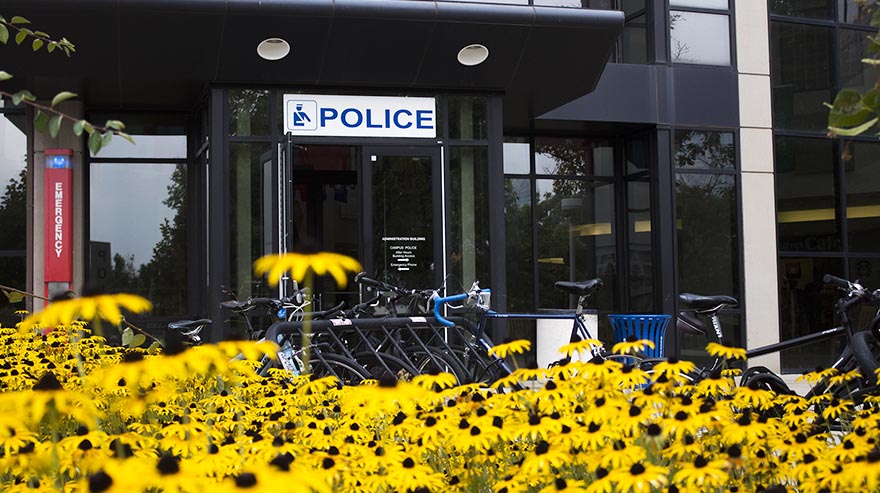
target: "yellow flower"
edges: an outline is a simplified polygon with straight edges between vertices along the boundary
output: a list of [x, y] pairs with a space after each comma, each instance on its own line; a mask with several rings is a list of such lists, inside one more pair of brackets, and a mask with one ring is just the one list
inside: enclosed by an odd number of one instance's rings
[[521, 339], [519, 340], [515, 340], [507, 343], [496, 345], [488, 350], [488, 355], [504, 358], [512, 354], [519, 354], [523, 353], [531, 348], [531, 342], [528, 340]]
[[61, 325], [71, 325], [77, 317], [86, 320], [93, 320], [99, 317], [117, 325], [122, 318], [121, 308], [134, 313], [142, 313], [152, 309], [151, 303], [146, 299], [136, 294], [119, 294], [101, 295], [64, 300], [51, 303], [43, 310], [28, 317], [19, 324], [19, 329], [24, 332], [33, 328], [38, 324], [43, 327], [51, 328]]
[[642, 340], [630, 341], [627, 340], [614, 344], [611, 351], [615, 354], [631, 354], [640, 352], [644, 352], [646, 347], [652, 349], [656, 348], [654, 342], [646, 339], [640, 339]]
[[706, 347], [707, 352], [712, 356], [718, 358], [738, 360], [737, 359], [746, 360], [746, 349], [725, 346], [711, 341]]
[[292, 278], [298, 281], [302, 281], [309, 270], [320, 276], [330, 273], [340, 288], [344, 288], [347, 284], [346, 272], [358, 272], [362, 270], [361, 264], [356, 260], [347, 256], [330, 252], [319, 252], [311, 254], [294, 253], [266, 255], [254, 261], [254, 270], [258, 275], [268, 274], [269, 283], [273, 286], [277, 285], [283, 273], [290, 271]]
[[577, 353], [592, 354], [597, 349], [603, 347], [603, 343], [596, 339], [583, 339], [578, 341], [566, 344], [559, 348], [559, 352], [563, 354], [567, 357], [573, 357]]

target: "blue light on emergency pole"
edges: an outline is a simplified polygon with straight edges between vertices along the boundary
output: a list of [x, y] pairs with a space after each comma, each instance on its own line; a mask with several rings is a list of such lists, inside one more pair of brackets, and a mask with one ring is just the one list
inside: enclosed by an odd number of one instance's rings
[[70, 156], [62, 155], [47, 156], [46, 168], [50, 168], [61, 169], [65, 169], [70, 168]]

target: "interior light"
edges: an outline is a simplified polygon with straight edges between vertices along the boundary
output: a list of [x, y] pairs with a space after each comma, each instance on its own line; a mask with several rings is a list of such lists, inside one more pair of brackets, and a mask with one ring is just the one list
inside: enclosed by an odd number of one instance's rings
[[260, 57], [267, 60], [280, 60], [289, 54], [290, 50], [290, 46], [288, 42], [280, 38], [268, 38], [259, 43], [257, 47], [257, 52]]
[[470, 44], [461, 49], [458, 53], [457, 58], [462, 65], [469, 66], [474, 66], [483, 62], [488, 58], [489, 52], [488, 48], [486, 46], [479, 44]]

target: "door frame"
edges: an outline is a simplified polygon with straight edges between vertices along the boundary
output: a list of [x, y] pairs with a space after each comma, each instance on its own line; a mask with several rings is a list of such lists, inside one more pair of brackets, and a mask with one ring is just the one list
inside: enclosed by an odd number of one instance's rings
[[375, 273], [373, 241], [374, 237], [372, 220], [374, 203], [373, 198], [372, 179], [374, 168], [372, 156], [417, 157], [430, 157], [432, 161], [431, 196], [432, 205], [434, 274], [434, 286], [419, 286], [421, 290], [440, 286], [445, 278], [447, 269], [446, 252], [446, 226], [445, 165], [442, 144], [420, 146], [406, 145], [379, 145], [361, 144], [361, 166], [359, 170], [359, 179], [358, 188], [361, 195], [362, 255], [365, 270], [371, 275]]

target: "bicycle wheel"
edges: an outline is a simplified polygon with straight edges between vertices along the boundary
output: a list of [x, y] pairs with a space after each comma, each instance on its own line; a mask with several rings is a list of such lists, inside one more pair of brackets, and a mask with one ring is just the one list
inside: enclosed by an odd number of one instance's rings
[[391, 376], [398, 380], [408, 380], [419, 373], [417, 368], [412, 364], [396, 356], [387, 353], [371, 352], [361, 352], [353, 355], [353, 359], [368, 372], [370, 378], [381, 379], [384, 377]]
[[363, 381], [371, 378], [371, 375], [357, 362], [341, 356], [330, 354], [321, 354], [316, 356], [312, 359], [311, 366], [311, 374], [318, 378], [329, 376], [336, 376], [343, 385], [356, 385]]
[[426, 351], [422, 348], [413, 348], [408, 350], [408, 353], [416, 363], [416, 369], [419, 374], [427, 374], [448, 373], [456, 376], [456, 385], [464, 383], [466, 372], [454, 356], [450, 356], [441, 350], [430, 348]]
[[868, 331], [860, 331], [853, 335], [852, 344], [853, 355], [857, 362], [862, 375], [866, 378], [870, 379], [874, 382], [877, 376], [876, 372], [880, 364], [880, 344], [872, 332]]

